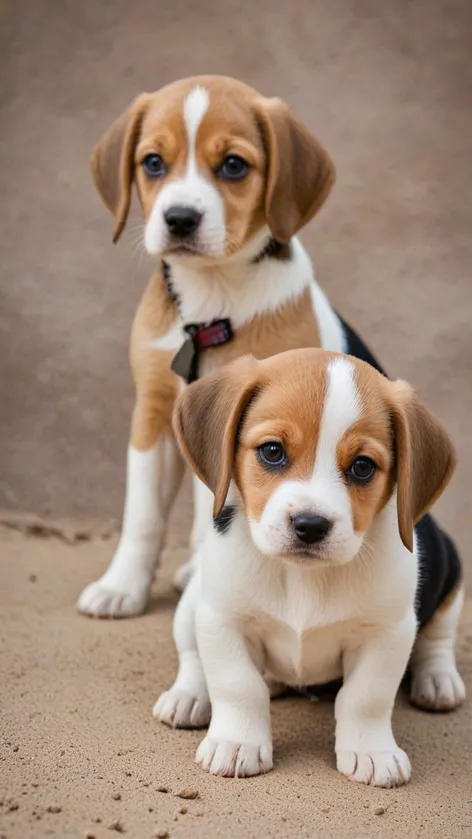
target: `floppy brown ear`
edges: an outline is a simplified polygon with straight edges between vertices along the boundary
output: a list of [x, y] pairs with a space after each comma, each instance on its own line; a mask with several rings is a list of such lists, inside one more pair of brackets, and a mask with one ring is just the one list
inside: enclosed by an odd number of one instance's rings
[[266, 99], [256, 106], [256, 116], [263, 134], [268, 157], [268, 165], [265, 202], [265, 212], [267, 221], [274, 238], [284, 244], [313, 217], [325, 201], [334, 183], [335, 177], [334, 165], [328, 153], [297, 118], [285, 103], [278, 99]]
[[173, 417], [173, 428], [182, 453], [193, 470], [214, 494], [214, 515], [218, 515], [224, 505], [231, 478], [238, 432], [244, 410], [257, 388], [257, 363], [252, 356], [244, 356], [231, 364], [195, 382], [185, 389], [176, 402]]
[[395, 395], [392, 408], [392, 413], [396, 443], [397, 499], [399, 533], [404, 544], [411, 552], [413, 548], [413, 532], [414, 526], [440, 496], [451, 479], [456, 463], [456, 455], [452, 442], [441, 424], [424, 404], [410, 386], [400, 381], [393, 383]]
[[133, 179], [134, 155], [141, 123], [148, 106], [150, 98], [148, 94], [142, 94], [135, 100], [127, 111], [112, 124], [93, 151], [91, 158], [91, 166], [94, 182], [105, 204], [115, 217], [115, 228], [113, 238], [113, 243], [117, 241], [125, 225], [129, 211], [131, 199], [131, 188]]

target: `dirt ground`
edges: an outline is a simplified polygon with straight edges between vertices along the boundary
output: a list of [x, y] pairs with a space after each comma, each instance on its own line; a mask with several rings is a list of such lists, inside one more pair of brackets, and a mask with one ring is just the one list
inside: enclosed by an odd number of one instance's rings
[[[171, 586], [171, 571], [186, 547], [171, 540], [148, 615], [132, 620], [109, 622], [88, 620], [75, 613], [73, 605], [80, 588], [107, 564], [113, 540], [97, 540], [70, 546], [55, 538], [29, 537], [4, 528], [0, 532], [0, 550], [10, 566], [2, 587], [0, 622], [0, 687], [3, 731], [0, 758], [0, 836], [10, 839], [38, 839], [51, 835], [59, 839], [112, 838], [111, 824], [118, 819], [129, 839], [151, 839], [159, 830], [168, 831], [170, 839], [221, 837], [256, 839], [279, 836], [335, 839], [349, 836], [436, 839], [466, 839], [472, 832], [472, 797], [470, 781], [470, 733], [472, 729], [472, 703], [449, 715], [431, 715], [414, 709], [400, 696], [393, 723], [400, 743], [409, 753], [414, 770], [410, 786], [397, 790], [379, 790], [355, 784], [335, 772], [333, 749], [334, 722], [332, 701], [313, 703], [303, 698], [282, 698], [273, 702], [275, 771], [261, 778], [236, 780], [211, 778], [192, 762], [202, 732], [171, 731], [152, 719], [151, 710], [156, 697], [172, 682], [176, 661], [171, 642], [171, 619], [177, 596]], [[472, 604], [469, 599], [463, 623], [458, 662], [472, 696]], [[195, 800], [182, 800], [177, 795], [185, 787], [199, 792]], [[385, 808], [383, 815], [374, 814], [377, 807]]]
[[[111, 245], [112, 222], [94, 191], [88, 169], [89, 150], [135, 95], [186, 75], [213, 72], [238, 76], [267, 94], [285, 97], [331, 152], [339, 173], [336, 188], [318, 219], [302, 234], [321, 282], [336, 307], [362, 334], [391, 374], [409, 378], [446, 425], [459, 449], [458, 472], [436, 511], [462, 550], [470, 595], [472, 355], [472, 148], [472, 5], [469, 0], [332, 0], [295, 0], [279, 5], [269, 0], [173, 0], [48, 1], [4, 0], [0, 9], [0, 188], [2, 199], [0, 286], [0, 510], [0, 707], [0, 835], [15, 839], [114, 837], [110, 825], [117, 819], [130, 839], [147, 839], [160, 829], [173, 837], [418, 837], [448, 839], [472, 835], [472, 701], [455, 714], [436, 717], [413, 710], [400, 696], [394, 721], [399, 741], [410, 752], [414, 773], [410, 787], [392, 792], [354, 786], [335, 772], [333, 757], [333, 707], [294, 697], [273, 703], [276, 770], [266, 777], [238, 782], [210, 778], [192, 764], [199, 733], [171, 732], [150, 718], [154, 699], [171, 681], [175, 665], [170, 626], [176, 597], [170, 583], [172, 569], [184, 554], [190, 511], [188, 492], [182, 495], [170, 529], [169, 546], [150, 611], [143, 618], [121, 622], [96, 622], [77, 616], [73, 605], [82, 587], [105, 568], [113, 548], [122, 506], [126, 441], [132, 398], [127, 356], [128, 328], [151, 267], [136, 245], [140, 227], [137, 209], [118, 248]], [[472, 696], [472, 601], [467, 600], [458, 659]], [[33, 517], [69, 521], [48, 532]], [[198, 799], [187, 801], [175, 796], [185, 786], [199, 791]]]

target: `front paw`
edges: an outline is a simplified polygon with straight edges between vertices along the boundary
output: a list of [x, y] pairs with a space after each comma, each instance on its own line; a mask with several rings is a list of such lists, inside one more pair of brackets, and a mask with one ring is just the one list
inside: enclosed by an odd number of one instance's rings
[[350, 780], [374, 786], [388, 788], [402, 786], [409, 781], [411, 774], [411, 766], [407, 754], [398, 747], [390, 751], [376, 751], [372, 750], [368, 752], [340, 751], [336, 753], [338, 771], [347, 776]]
[[239, 778], [262, 774], [271, 770], [273, 766], [272, 753], [272, 746], [271, 742], [264, 744], [244, 744], [223, 740], [215, 740], [207, 736], [199, 746], [196, 755], [196, 762], [206, 771], [214, 775]]
[[184, 690], [172, 688], [162, 694], [156, 702], [153, 709], [153, 716], [159, 719], [159, 721], [173, 728], [200, 728], [205, 727], [209, 724], [211, 713], [211, 708], [208, 696], [204, 694], [196, 696]]
[[77, 608], [80, 613], [93, 617], [102, 618], [124, 618], [141, 614], [145, 609], [148, 598], [148, 582], [140, 586], [126, 587], [121, 585], [117, 585], [102, 579], [88, 585], [82, 592], [77, 602]]

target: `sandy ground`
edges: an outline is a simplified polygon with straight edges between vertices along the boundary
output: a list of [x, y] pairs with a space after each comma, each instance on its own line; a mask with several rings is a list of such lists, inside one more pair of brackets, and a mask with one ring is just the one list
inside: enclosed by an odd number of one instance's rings
[[[111, 824], [117, 820], [132, 839], [152, 839], [160, 829], [173, 837], [304, 837], [393, 837], [453, 839], [472, 835], [472, 794], [470, 780], [472, 703], [451, 714], [437, 716], [414, 710], [402, 696], [397, 701], [394, 725], [400, 744], [409, 752], [414, 772], [409, 787], [392, 791], [369, 788], [351, 783], [335, 771], [333, 753], [333, 704], [327, 700], [316, 703], [298, 697], [273, 701], [275, 770], [264, 777], [237, 781], [210, 777], [192, 762], [202, 732], [171, 731], [151, 718], [152, 703], [173, 678], [176, 659], [171, 642], [171, 620], [177, 597], [171, 586], [171, 573], [185, 549], [173, 539], [165, 556], [149, 613], [138, 619], [115, 622], [91, 621], [74, 612], [74, 601], [82, 586], [107, 564], [114, 540], [96, 540], [71, 546], [56, 538], [34, 538], [4, 528], [0, 529], [0, 551], [9, 568], [1, 589], [0, 616], [0, 699], [3, 716], [0, 761], [0, 836], [10, 839], [39, 839], [43, 837], [113, 839]], [[459, 650], [460, 667], [472, 694], [472, 602], [467, 601]], [[177, 794], [186, 787], [199, 792], [195, 800], [181, 800]], [[384, 814], [374, 814], [377, 807], [385, 808]]]

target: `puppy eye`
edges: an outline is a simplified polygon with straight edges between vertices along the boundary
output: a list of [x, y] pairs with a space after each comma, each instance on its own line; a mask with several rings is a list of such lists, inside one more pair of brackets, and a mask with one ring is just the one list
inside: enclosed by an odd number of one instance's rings
[[263, 464], [272, 467], [280, 467], [285, 466], [288, 461], [286, 453], [282, 444], [278, 442], [272, 441], [263, 444], [257, 448], [257, 451], [259, 458]]
[[161, 156], [152, 152], [145, 157], [142, 163], [143, 168], [147, 175], [152, 178], [161, 178], [166, 174], [167, 170], [163, 160]]
[[244, 159], [236, 155], [229, 155], [224, 159], [222, 163], [215, 172], [216, 176], [223, 180], [232, 181], [239, 181], [245, 178], [249, 170], [249, 166]]
[[346, 473], [348, 477], [353, 483], [362, 484], [368, 483], [373, 477], [377, 469], [377, 466], [371, 458], [360, 456], [355, 459]]

